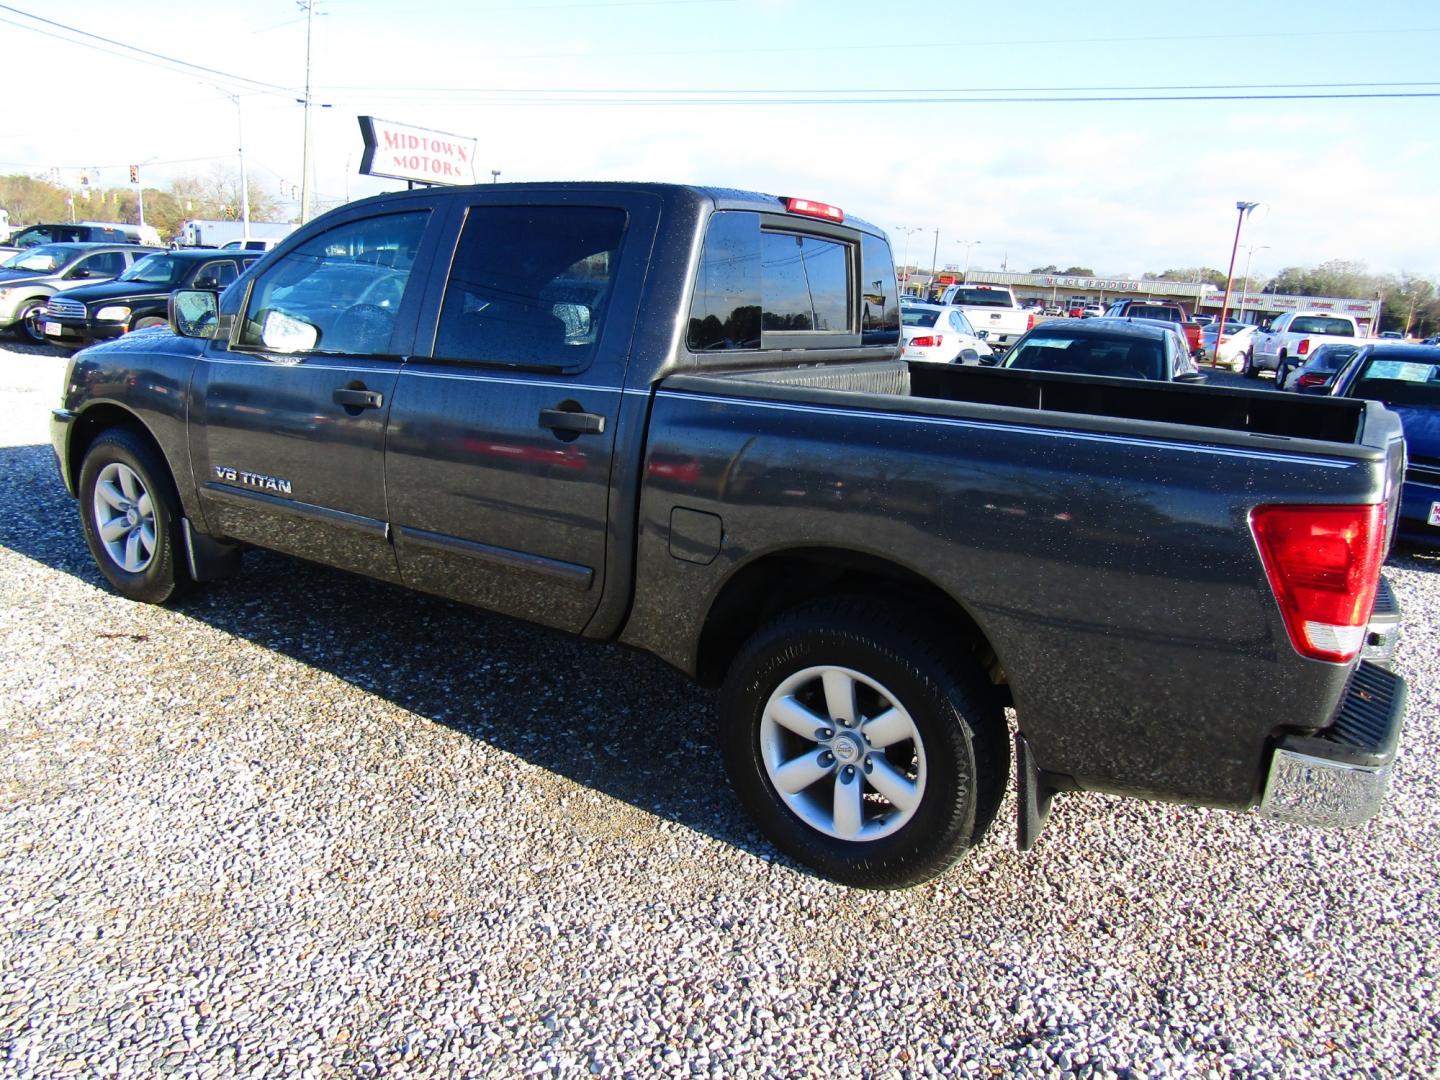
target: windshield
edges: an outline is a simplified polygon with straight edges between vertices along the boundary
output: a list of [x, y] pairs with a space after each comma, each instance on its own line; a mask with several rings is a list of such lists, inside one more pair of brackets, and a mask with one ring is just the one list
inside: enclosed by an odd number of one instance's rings
[[156, 253], [143, 258], [119, 275], [118, 280], [122, 281], [164, 285], [178, 284], [185, 270], [185, 263], [166, 254]]
[[1294, 319], [1289, 328], [1290, 332], [1340, 336], [1356, 336], [1355, 326], [1348, 319], [1318, 316], [1305, 316]]
[[906, 306], [902, 306], [901, 315], [902, 325], [908, 327], [934, 327], [939, 315], [939, 309], [929, 309]]
[[1126, 337], [1054, 335], [1029, 337], [1007, 355], [1001, 363], [1003, 367], [1038, 371], [1061, 372], [1156, 380], [1164, 379], [1163, 349], [1160, 342]]
[[57, 270], [64, 265], [71, 254], [70, 249], [58, 246], [39, 246], [16, 254], [3, 264], [3, 268], [48, 273]]
[[[1351, 388], [1349, 396], [1378, 401], [1388, 405], [1431, 407], [1440, 407], [1440, 362], [1428, 362], [1389, 358], [1371, 357], [1365, 364]], [[1420, 350], [1431, 353], [1436, 350]]]
[[956, 305], [989, 306], [1009, 308], [1014, 307], [1012, 299], [1008, 291], [1003, 289], [987, 289], [977, 288], [958, 288], [950, 302]]

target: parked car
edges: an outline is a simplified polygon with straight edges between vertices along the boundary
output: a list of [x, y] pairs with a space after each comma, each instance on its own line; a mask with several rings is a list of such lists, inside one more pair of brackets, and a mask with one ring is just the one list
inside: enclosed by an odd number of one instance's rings
[[1181, 337], [1171, 329], [1146, 320], [1095, 318], [1076, 324], [1044, 323], [1025, 335], [1001, 360], [999, 367], [1150, 380], [1198, 383], [1205, 380]]
[[1036, 316], [1034, 311], [1019, 306], [1010, 287], [980, 283], [963, 283], [946, 288], [939, 302], [960, 308], [976, 331], [983, 331], [987, 342], [993, 351], [1002, 352], [1035, 324]]
[[216, 250], [174, 250], [155, 252], [140, 259], [112, 281], [84, 285], [57, 293], [47, 301], [43, 317], [43, 331], [48, 342], [64, 347], [76, 348], [149, 326], [166, 325], [169, 296], [180, 288], [222, 289], [231, 283], [248, 267], [260, 258], [261, 252], [236, 251], [220, 256]]
[[1201, 328], [1201, 337], [1204, 354], [1217, 365], [1228, 366], [1235, 372], [1242, 370], [1249, 340], [1257, 328], [1252, 324], [1227, 320], [1223, 334], [1219, 330], [1218, 323], [1213, 322]]
[[919, 360], [943, 363], [974, 363], [989, 362], [994, 352], [975, 330], [960, 307], [902, 302], [901, 307], [902, 357], [907, 360]]
[[1087, 318], [1103, 317], [1105, 313], [1105, 308], [1099, 303], [1086, 304], [1082, 311], [1082, 317]]
[[[985, 836], [1015, 774], [1018, 846], [1033, 845], [1055, 791], [1091, 790], [1260, 813], [1292, 822], [1359, 824], [1380, 810], [1404, 718], [1405, 680], [1360, 659], [1388, 539], [1385, 493], [1404, 456], [1398, 420], [1380, 404], [903, 360], [893, 255], [882, 230], [832, 206], [732, 190], [656, 184], [540, 183], [426, 188], [351, 202], [314, 220], [250, 271], [244, 288], [176, 292], [170, 334], [140, 333], [75, 353], [50, 422], [57, 462], [100, 576], [129, 600], [164, 603], [192, 584], [237, 572], [247, 545], [269, 548], [588, 637], [642, 649], [721, 693], [712, 746], [766, 837], [792, 858], [850, 885], [894, 888], [939, 874]], [[588, 341], [572, 344], [546, 293], [581, 278], [596, 285]], [[1117, 330], [1153, 360], [1171, 339], [1137, 323]], [[352, 266], [381, 252], [399, 279], [349, 280]], [[596, 700], [596, 739], [628, 719]], [[347, 291], [303, 287], [333, 267]], [[393, 621], [389, 596], [377, 592], [370, 624]], [[1072, 336], [1099, 334], [1105, 320], [1068, 324]]]
[[1279, 389], [1310, 394], [1329, 394], [1334, 378], [1361, 346], [1351, 343], [1332, 343], [1320, 346], [1310, 353], [1304, 364], [1290, 370]]
[[1218, 321], [1218, 316], [1209, 314], [1204, 314], [1194, 313], [1192, 316], [1193, 320], [1199, 324], [1203, 328], [1213, 324]]
[[1249, 378], [1258, 378], [1261, 371], [1272, 370], [1276, 372], [1277, 383], [1283, 383], [1288, 370], [1303, 361], [1312, 349], [1326, 343], [1363, 344], [1355, 318], [1318, 309], [1283, 313], [1267, 324], [1262, 324], [1253, 337], [1247, 351], [1244, 373]]
[[44, 342], [43, 313], [50, 298], [57, 292], [80, 284], [112, 280], [154, 249], [140, 246], [90, 243], [56, 243], [27, 248], [0, 264], [0, 330], [13, 329], [24, 339], [37, 344]]
[[5, 247], [19, 250], [54, 243], [91, 243], [134, 244], [157, 247], [162, 243], [155, 227], [121, 223], [99, 222], [72, 222], [73, 223], [38, 224], [23, 228], [13, 233], [5, 243]]
[[1380, 402], [1399, 416], [1405, 434], [1406, 458], [1397, 527], [1399, 537], [1428, 546], [1440, 546], [1440, 346], [1386, 342], [1360, 346], [1330, 387], [1332, 396]]
[[1200, 326], [1190, 315], [1189, 308], [1177, 301], [1162, 301], [1142, 299], [1126, 299], [1112, 304], [1105, 314], [1111, 317], [1135, 318], [1174, 323], [1181, 327], [1192, 356], [1202, 360], [1205, 355]]
[[1403, 340], [1404, 334], [1398, 331], [1383, 331], [1377, 336], [1381, 339], [1390, 340]]

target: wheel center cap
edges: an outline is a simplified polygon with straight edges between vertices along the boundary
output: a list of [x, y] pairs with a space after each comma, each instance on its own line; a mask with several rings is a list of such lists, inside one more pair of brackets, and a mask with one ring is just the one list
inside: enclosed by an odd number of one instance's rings
[[859, 761], [862, 755], [862, 751], [858, 741], [851, 735], [841, 735], [834, 740], [831, 749], [836, 760], [842, 764], [853, 764]]
[[126, 520], [129, 525], [133, 527], [139, 524], [139, 515], [137, 510], [133, 507], [126, 511]]

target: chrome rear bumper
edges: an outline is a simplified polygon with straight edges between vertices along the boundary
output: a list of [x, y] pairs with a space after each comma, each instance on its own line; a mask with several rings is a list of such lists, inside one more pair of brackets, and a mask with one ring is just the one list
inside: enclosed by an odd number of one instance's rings
[[1384, 801], [1404, 719], [1408, 690], [1405, 680], [1385, 669], [1362, 660], [1351, 677], [1343, 704], [1331, 726], [1311, 736], [1292, 735], [1284, 737], [1274, 751], [1259, 811], [1264, 816], [1295, 823], [1326, 827], [1354, 827], [1376, 815]]

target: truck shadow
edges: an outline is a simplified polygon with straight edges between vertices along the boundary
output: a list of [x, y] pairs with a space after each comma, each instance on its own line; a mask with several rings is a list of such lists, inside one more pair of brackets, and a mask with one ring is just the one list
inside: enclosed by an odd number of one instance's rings
[[[207, 585], [172, 606], [178, 613], [337, 677], [435, 723], [439, 723], [574, 781], [747, 851], [777, 857], [744, 817], [723, 773], [716, 733], [714, 696], [648, 655], [612, 645], [598, 645], [489, 613], [268, 552], [249, 551], [240, 577]], [[74, 501], [63, 490], [48, 446], [0, 447], [0, 546], [108, 591], [83, 541]]]

